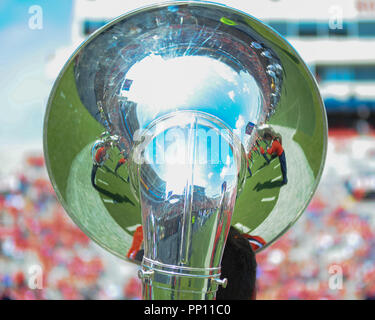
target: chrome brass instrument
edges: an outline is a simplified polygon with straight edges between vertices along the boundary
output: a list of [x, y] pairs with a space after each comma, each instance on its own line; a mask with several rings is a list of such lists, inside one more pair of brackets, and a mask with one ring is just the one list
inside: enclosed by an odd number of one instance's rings
[[[143, 282], [143, 298], [148, 299], [214, 299], [218, 285], [225, 285], [225, 280], [220, 279], [220, 264], [229, 228], [231, 224], [249, 238], [258, 241], [258, 251], [273, 243], [301, 216], [315, 191], [321, 175], [326, 153], [327, 129], [325, 110], [316, 82], [302, 59], [286, 40], [272, 29], [250, 15], [220, 4], [195, 1], [178, 1], [157, 4], [122, 15], [95, 32], [78, 48], [61, 71], [51, 93], [45, 118], [44, 137], [45, 154], [49, 175], [60, 201], [75, 223], [99, 245], [121, 258], [140, 264], [139, 274]], [[110, 156], [102, 159], [97, 153], [99, 149]]]

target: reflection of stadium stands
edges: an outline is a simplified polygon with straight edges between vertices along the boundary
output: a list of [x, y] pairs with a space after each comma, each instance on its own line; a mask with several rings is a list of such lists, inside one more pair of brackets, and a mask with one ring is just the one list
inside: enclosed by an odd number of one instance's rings
[[120, 108], [120, 115], [122, 127], [123, 128], [122, 132], [125, 137], [128, 141], [133, 141], [133, 136], [135, 132], [139, 129], [139, 123], [137, 117], [137, 110], [136, 108], [137, 104], [131, 101], [126, 100], [121, 103]]
[[194, 185], [193, 188], [193, 197], [200, 199], [197, 201], [204, 201], [206, 197], [205, 188], [201, 186]]
[[159, 202], [161, 201], [165, 201], [166, 197], [166, 182], [160, 178], [158, 174], [155, 171], [150, 164], [145, 163], [141, 165], [140, 176], [140, 181], [143, 187], [147, 191], [142, 193], [145, 196], [152, 202], [155, 201]]

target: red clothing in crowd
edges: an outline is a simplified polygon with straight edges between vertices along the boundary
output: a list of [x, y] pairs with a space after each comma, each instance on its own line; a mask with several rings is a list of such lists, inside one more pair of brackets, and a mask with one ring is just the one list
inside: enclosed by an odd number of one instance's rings
[[268, 147], [267, 152], [271, 155], [275, 153], [276, 153], [277, 156], [281, 156], [281, 155], [283, 152], [284, 151], [282, 146], [277, 140], [273, 140], [271, 148], [269, 148]]

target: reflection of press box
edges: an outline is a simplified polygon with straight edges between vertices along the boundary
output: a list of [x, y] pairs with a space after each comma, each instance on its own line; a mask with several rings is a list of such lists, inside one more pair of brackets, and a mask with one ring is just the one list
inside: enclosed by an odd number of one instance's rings
[[246, 126], [246, 128], [245, 133], [249, 135], [251, 135], [252, 132], [255, 126], [255, 124], [251, 122], [249, 122]]
[[127, 79], [125, 79], [122, 89], [122, 90], [127, 91], [129, 91], [132, 84], [133, 80]]

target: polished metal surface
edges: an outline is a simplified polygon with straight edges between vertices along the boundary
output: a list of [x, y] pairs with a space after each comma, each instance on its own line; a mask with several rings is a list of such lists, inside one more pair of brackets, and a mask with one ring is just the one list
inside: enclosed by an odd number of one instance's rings
[[178, 1], [164, 3], [137, 10], [116, 19], [96, 32], [78, 48], [62, 70], [51, 93], [45, 118], [45, 153], [49, 174], [57, 194], [65, 209], [82, 230], [99, 244], [119, 257], [142, 264], [140, 275], [144, 283], [143, 297], [153, 299], [213, 299], [218, 285], [226, 283], [220, 280], [220, 261], [230, 225], [234, 225], [261, 250], [281, 236], [302, 214], [317, 187], [325, 160], [327, 132], [325, 111], [315, 80], [298, 54], [282, 37], [258, 20], [242, 12], [215, 3]]
[[[134, 187], [140, 199], [144, 237], [144, 256], [142, 266], [144, 272], [153, 272], [153, 276], [145, 282], [144, 296], [153, 299], [204, 299], [213, 298], [220, 280], [220, 262], [224, 245], [229, 229], [237, 193], [238, 177], [245, 177], [239, 171], [246, 166], [240, 162], [244, 155], [241, 151], [241, 143], [237, 136], [233, 135], [231, 128], [227, 127], [217, 118], [205, 113], [190, 110], [186, 111], [179, 110], [158, 118], [143, 133], [144, 138], [141, 143], [135, 145], [132, 158], [137, 176], [133, 177]], [[177, 275], [179, 283], [172, 285]]]

